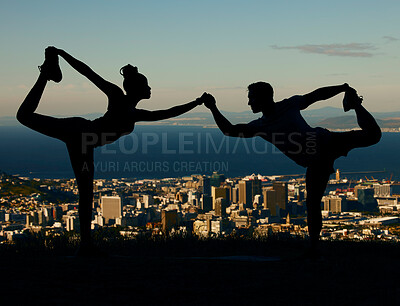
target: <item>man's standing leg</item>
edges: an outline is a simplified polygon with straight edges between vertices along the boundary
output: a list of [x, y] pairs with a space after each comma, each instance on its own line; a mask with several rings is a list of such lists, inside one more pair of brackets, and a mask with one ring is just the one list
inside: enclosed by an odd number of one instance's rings
[[320, 232], [322, 227], [321, 200], [324, 194], [330, 175], [330, 171], [326, 169], [322, 169], [317, 166], [312, 166], [307, 168], [306, 177], [306, 186], [307, 196], [306, 200], [307, 208], [307, 219], [308, 229], [310, 237], [311, 247], [311, 252], [316, 252], [318, 245], [320, 236]]

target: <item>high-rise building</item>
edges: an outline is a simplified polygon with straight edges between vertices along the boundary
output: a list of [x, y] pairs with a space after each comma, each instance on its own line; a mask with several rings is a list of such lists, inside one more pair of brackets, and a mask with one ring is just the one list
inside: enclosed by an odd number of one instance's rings
[[355, 188], [356, 196], [357, 194], [358, 201], [362, 206], [362, 210], [371, 211], [372, 211], [376, 210], [378, 205], [376, 200], [374, 197], [374, 188], [362, 187], [360, 188]]
[[122, 218], [122, 207], [121, 198], [118, 196], [102, 196], [101, 199], [101, 208], [102, 216], [103, 216], [105, 220], [105, 224], [109, 224], [110, 219]]
[[63, 210], [61, 206], [55, 206], [53, 210], [53, 218], [56, 220], [61, 220], [63, 215]]
[[211, 190], [213, 202], [213, 208], [215, 211], [215, 203], [217, 198], [224, 198], [228, 203], [229, 201], [229, 190], [228, 188], [220, 187], [216, 187], [212, 186], [212, 192]]
[[342, 209], [342, 198], [338, 196], [325, 196], [324, 198], [323, 196], [322, 202], [324, 203], [324, 207], [323, 210], [332, 212], [333, 213], [339, 213], [345, 210]]
[[40, 209], [38, 212], [38, 224], [44, 226], [46, 226], [46, 219], [45, 214], [43, 209]]
[[201, 191], [204, 195], [211, 195], [211, 189], [210, 178], [205, 176], [204, 175], [200, 181]]
[[231, 190], [231, 202], [234, 203], [238, 203], [239, 201], [239, 188], [237, 187], [233, 187]]
[[204, 212], [208, 212], [212, 210], [213, 208], [213, 198], [211, 196], [203, 195], [202, 198], [201, 204], [201, 208]]
[[152, 195], [143, 195], [143, 197], [144, 207], [147, 208], [150, 206], [152, 206], [154, 203], [154, 199]]
[[227, 215], [226, 212], [226, 208], [229, 206], [227, 205], [228, 201], [227, 200], [221, 197], [220, 197], [215, 200], [215, 215], [223, 217]]
[[200, 197], [199, 193], [195, 191], [196, 192], [192, 191], [189, 191], [188, 194], [188, 202], [192, 205], [197, 206], [199, 202]]
[[223, 188], [227, 189], [227, 193], [228, 197], [227, 199], [230, 204], [232, 201], [232, 186], [228, 184], [225, 184], [221, 187], [225, 187]]
[[295, 200], [296, 198], [299, 202], [300, 201], [304, 200], [304, 192], [305, 191], [301, 190], [301, 186], [299, 185], [295, 185], [294, 188], [294, 194]]
[[161, 218], [162, 228], [163, 232], [166, 233], [170, 231], [170, 230], [178, 225], [178, 217], [177, 210], [162, 210], [161, 214]]
[[225, 177], [224, 174], [218, 174], [217, 172], [213, 172], [213, 173], [210, 178], [210, 185], [216, 187], [220, 187], [221, 183], [223, 183], [225, 181]]
[[256, 203], [259, 209], [263, 201], [262, 196], [263, 195], [258, 194], [254, 196], [253, 204], [254, 203], [255, 205]]
[[262, 195], [262, 187], [261, 180], [260, 180], [256, 178], [252, 180], [251, 179], [252, 185], [252, 198], [253, 200], [256, 195]]
[[239, 181], [239, 203], [243, 203], [248, 208], [252, 208], [253, 205], [252, 200], [252, 182], [248, 180], [243, 180]]
[[279, 207], [281, 209], [286, 210], [286, 208], [288, 201], [288, 187], [287, 183], [283, 182], [273, 182], [273, 190], [277, 191], [276, 192], [276, 203]]
[[392, 196], [392, 185], [390, 184], [380, 184], [378, 183], [373, 185], [374, 191], [374, 195], [380, 197], [388, 197]]
[[74, 231], [78, 232], [80, 230], [80, 226], [79, 217], [74, 215], [70, 216], [69, 215], [66, 219], [66, 231]]
[[277, 205], [276, 198], [276, 191], [272, 189], [265, 188], [263, 191], [263, 205], [265, 209], [269, 209], [271, 216], [277, 216], [279, 212], [279, 206]]
[[46, 222], [48, 223], [52, 223], [53, 219], [53, 207], [46, 207], [43, 209], [44, 215], [45, 219], [46, 217]]

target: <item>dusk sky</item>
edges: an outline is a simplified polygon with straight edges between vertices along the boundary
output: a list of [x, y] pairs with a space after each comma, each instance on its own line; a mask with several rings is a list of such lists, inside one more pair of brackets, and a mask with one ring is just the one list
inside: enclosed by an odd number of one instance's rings
[[[2, 0], [0, 6], [1, 71], [0, 78], [0, 116], [13, 116], [38, 75], [37, 66], [43, 63], [45, 47], [52, 45], [63, 49], [84, 62], [106, 79], [122, 86], [122, 79], [118, 70], [128, 62], [138, 67], [140, 72], [147, 76], [152, 90], [152, 98], [139, 104], [140, 108], [155, 109], [168, 107], [193, 100], [205, 91], [212, 93], [216, 98], [221, 109], [227, 111], [248, 111], [246, 86], [250, 83], [261, 80], [270, 82], [274, 88], [276, 101], [295, 94], [303, 94], [321, 86], [349, 83], [365, 98], [364, 104], [370, 111], [400, 111], [400, 0], [296, 1], [208, 1], [103, 1], [28, 1]], [[49, 83], [38, 111], [45, 114], [58, 115], [72, 115], [106, 111], [107, 99], [96, 87], [61, 60], [64, 78], [60, 84]], [[314, 109], [327, 106], [341, 107], [342, 95], [335, 99], [314, 105]], [[207, 111], [202, 105], [193, 111]]]

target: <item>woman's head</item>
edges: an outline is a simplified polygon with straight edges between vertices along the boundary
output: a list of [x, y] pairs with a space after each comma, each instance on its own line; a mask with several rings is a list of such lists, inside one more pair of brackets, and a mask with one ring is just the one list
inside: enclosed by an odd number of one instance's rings
[[146, 77], [142, 74], [138, 72], [138, 68], [128, 64], [120, 69], [120, 74], [124, 77], [123, 86], [127, 94], [128, 95], [133, 97], [139, 100], [144, 99], [149, 99], [151, 95], [151, 89], [149, 85]]

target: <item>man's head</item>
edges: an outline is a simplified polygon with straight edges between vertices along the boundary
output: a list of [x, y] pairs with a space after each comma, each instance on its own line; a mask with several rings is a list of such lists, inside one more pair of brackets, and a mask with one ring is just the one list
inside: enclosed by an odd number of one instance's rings
[[272, 86], [268, 83], [260, 81], [260, 82], [253, 83], [248, 86], [248, 97], [249, 101], [248, 104], [251, 108], [254, 114], [256, 113], [269, 110], [274, 104], [273, 95], [274, 94]]

